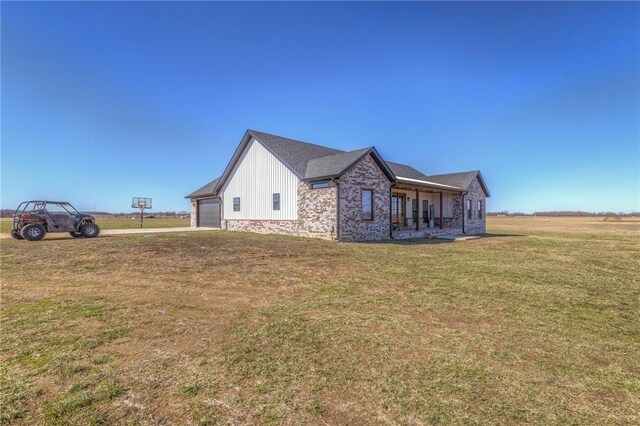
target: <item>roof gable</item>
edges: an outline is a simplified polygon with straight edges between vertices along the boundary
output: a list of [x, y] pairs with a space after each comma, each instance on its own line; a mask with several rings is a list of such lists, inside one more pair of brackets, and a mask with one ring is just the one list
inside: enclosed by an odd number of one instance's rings
[[362, 159], [368, 155], [371, 155], [388, 179], [392, 182], [396, 180], [395, 176], [393, 172], [382, 158], [374, 147], [369, 147], [347, 152], [343, 152], [329, 156], [310, 160], [308, 164], [304, 178], [306, 180], [313, 180], [335, 178], [341, 176], [349, 170]]
[[245, 150], [252, 138], [262, 145], [297, 176], [302, 180], [308, 180], [324, 178], [336, 178], [345, 172], [355, 163], [366, 155], [371, 154], [383, 171], [391, 181], [395, 181], [395, 176], [374, 147], [365, 148], [347, 152], [265, 133], [248, 129], [240, 144], [234, 153], [224, 172], [215, 184], [214, 194], [217, 194], [224, 185], [233, 171], [236, 164], [242, 157]]
[[220, 176], [212, 181], [203, 186], [185, 197], [186, 198], [198, 198], [206, 196], [210, 196], [214, 195], [214, 191], [218, 182], [220, 178]]
[[186, 198], [194, 198], [217, 195], [228, 180], [236, 165], [241, 159], [248, 145], [252, 139], [256, 140], [297, 176], [300, 180], [313, 180], [337, 178], [348, 171], [355, 164], [367, 155], [371, 155], [378, 165], [392, 182], [400, 178], [448, 187], [464, 190], [468, 188], [474, 178], [477, 177], [487, 197], [491, 196], [479, 171], [463, 172], [428, 176], [410, 166], [383, 160], [375, 148], [371, 147], [350, 151], [344, 151], [253, 130], [247, 130], [245, 134], [221, 176], [190, 194]]
[[410, 166], [398, 163], [391, 162], [387, 161], [387, 164], [389, 167], [397, 177], [403, 177], [412, 179], [423, 180], [428, 180], [426, 175], [425, 175], [416, 169]]
[[357, 150], [344, 152], [309, 160], [305, 172], [304, 179], [315, 179], [338, 176], [342, 174], [342, 172], [352, 164], [357, 161], [369, 152], [371, 148], [365, 148]]
[[306, 169], [310, 160], [342, 153], [343, 151], [283, 137], [252, 130], [246, 132], [251, 135], [270, 151], [277, 158], [294, 172], [300, 178], [304, 178], [306, 173]]
[[474, 178], [478, 177], [478, 180], [486, 196], [490, 198], [490, 193], [482, 176], [479, 170], [455, 173], [427, 176], [427, 180], [440, 184], [454, 186], [465, 189], [468, 189]]

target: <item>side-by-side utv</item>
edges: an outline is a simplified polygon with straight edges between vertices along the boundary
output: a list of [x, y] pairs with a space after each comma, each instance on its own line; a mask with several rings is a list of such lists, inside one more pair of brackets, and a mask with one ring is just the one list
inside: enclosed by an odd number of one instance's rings
[[39, 201], [26, 201], [21, 203], [14, 214], [11, 235], [14, 239], [34, 241], [41, 240], [49, 232], [67, 232], [74, 237], [92, 238], [99, 236], [100, 230], [93, 216], [78, 212], [69, 202], [37, 200]]

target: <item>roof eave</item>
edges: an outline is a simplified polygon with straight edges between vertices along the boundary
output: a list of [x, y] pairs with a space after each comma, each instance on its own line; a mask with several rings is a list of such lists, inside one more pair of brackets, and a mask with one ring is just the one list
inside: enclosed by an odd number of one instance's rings
[[477, 175], [476, 176], [482, 188], [485, 193], [485, 197], [488, 198], [492, 197], [491, 196], [491, 194], [488, 188], [480, 171], [477, 171]]
[[191, 199], [210, 198], [220, 198], [220, 196], [216, 194], [212, 193], [200, 194], [196, 194], [192, 193], [184, 197], [186, 199]]
[[443, 190], [448, 190], [452, 191], [461, 192], [465, 191], [465, 189], [449, 185], [440, 184], [433, 182], [426, 181], [415, 179], [403, 177], [397, 177], [398, 182], [410, 184], [419, 186], [423, 186]]
[[335, 179], [339, 178], [342, 174], [333, 174], [331, 175], [321, 176], [301, 179], [301, 181], [306, 182], [314, 182]]

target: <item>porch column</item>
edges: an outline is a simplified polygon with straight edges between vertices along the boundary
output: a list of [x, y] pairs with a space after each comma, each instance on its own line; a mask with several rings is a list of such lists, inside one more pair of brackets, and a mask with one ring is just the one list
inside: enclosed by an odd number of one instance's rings
[[416, 231], [419, 231], [419, 225], [420, 221], [419, 219], [420, 213], [419, 215], [420, 209], [419, 190], [420, 189], [416, 189], [416, 196], [415, 194], [416, 200], [416, 207], [417, 205], [416, 212], [416, 216], [414, 219], [416, 223]]
[[439, 225], [440, 229], [443, 229], [443, 194], [441, 191], [439, 194], [439, 209], [440, 223]]

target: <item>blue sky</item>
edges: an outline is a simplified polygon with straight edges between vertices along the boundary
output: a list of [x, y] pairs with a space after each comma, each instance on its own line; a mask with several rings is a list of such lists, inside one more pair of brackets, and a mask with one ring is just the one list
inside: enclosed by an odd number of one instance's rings
[[411, 164], [427, 174], [480, 169], [493, 193], [487, 209], [533, 212], [543, 210], [640, 211], [640, 5], [636, 3], [154, 3], [2, 2], [1, 207], [12, 208], [21, 200], [36, 198], [66, 199], [87, 210], [129, 211], [131, 196], [154, 197], [154, 210], [181, 210], [189, 208], [183, 196], [217, 176], [223, 170], [247, 127], [347, 150], [374, 145], [387, 160]]

